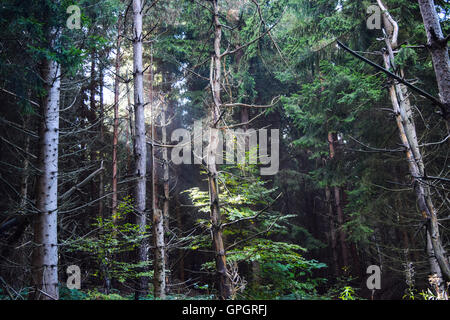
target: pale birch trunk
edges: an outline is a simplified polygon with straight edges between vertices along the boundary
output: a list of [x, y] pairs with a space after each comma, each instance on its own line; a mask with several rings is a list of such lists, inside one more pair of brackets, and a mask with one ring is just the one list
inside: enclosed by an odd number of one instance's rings
[[[431, 197], [429, 188], [421, 182], [420, 177], [424, 177], [424, 165], [417, 138], [415, 126], [413, 121], [411, 108], [406, 87], [400, 84], [394, 84], [389, 89], [390, 98], [392, 103], [401, 141], [405, 148], [410, 173], [414, 182], [414, 186], [419, 208], [424, 219], [426, 219], [427, 231], [429, 237], [433, 248], [433, 254], [429, 256], [430, 267], [432, 271], [440, 268], [442, 274], [447, 278], [450, 273], [449, 264], [440, 238], [436, 213]], [[391, 39], [386, 39], [387, 50], [383, 54], [385, 69], [395, 69], [395, 64], [392, 43]], [[440, 279], [441, 284], [444, 282]]]
[[58, 284], [58, 257], [57, 234], [57, 213], [58, 205], [57, 201], [58, 183], [58, 154], [59, 130], [60, 73], [61, 74], [60, 66], [56, 61], [46, 60], [43, 72], [47, 94], [43, 101], [41, 110], [42, 114], [42, 121], [40, 131], [39, 162], [39, 177], [37, 183], [36, 208], [39, 212], [35, 214], [34, 221], [34, 232], [33, 269], [32, 274], [34, 290], [34, 294], [33, 298], [39, 300], [59, 299]]
[[[411, 125], [410, 120], [406, 120], [406, 114], [405, 108], [408, 104], [404, 98], [399, 101], [397, 94], [399, 93], [396, 89], [397, 86], [391, 86], [389, 90], [394, 112], [396, 115], [396, 121], [400, 138], [406, 150], [406, 155], [410, 173], [413, 178], [415, 191], [419, 207], [423, 218], [428, 220], [427, 225], [427, 237], [431, 235], [430, 241], [433, 246], [433, 254], [428, 254], [431, 271], [439, 269], [441, 264], [445, 267], [445, 252], [442, 246], [439, 234], [436, 213], [430, 195], [428, 188], [422, 184], [420, 180], [414, 177], [419, 177], [423, 176], [423, 161], [418, 147], [418, 143], [415, 132], [415, 128]], [[389, 68], [389, 54], [384, 55], [386, 69]], [[439, 263], [439, 259], [441, 259], [442, 263]], [[443, 283], [442, 278], [440, 283]]]

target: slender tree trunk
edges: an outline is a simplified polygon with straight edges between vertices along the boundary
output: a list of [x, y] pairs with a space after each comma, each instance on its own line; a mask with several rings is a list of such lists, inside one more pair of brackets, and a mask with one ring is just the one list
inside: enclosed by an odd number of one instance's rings
[[[27, 207], [28, 184], [29, 170], [29, 165], [30, 163], [28, 154], [30, 150], [30, 135], [26, 133], [25, 141], [25, 145], [24, 150], [25, 150], [23, 166], [23, 171], [21, 179], [21, 190], [20, 192], [21, 196], [20, 205], [20, 209], [24, 215]], [[30, 121], [30, 115], [26, 115], [25, 122], [24, 120], [24, 125], [25, 129], [29, 125]]]
[[[90, 124], [96, 129], [98, 124], [96, 99], [97, 87], [98, 85], [96, 69], [96, 58], [97, 54], [95, 49], [91, 53], [91, 57], [90, 84], [89, 93], [90, 97], [89, 101], [90, 107], [88, 112]], [[92, 164], [97, 160], [97, 150], [98, 140], [97, 132], [91, 134], [91, 142], [89, 150], [89, 157]], [[94, 179], [90, 182], [90, 186], [91, 192], [90, 191], [91, 201], [95, 201], [97, 197], [98, 193], [98, 186]], [[91, 216], [94, 220], [98, 215], [98, 207], [94, 205], [91, 208]]]
[[[408, 95], [407, 88], [402, 84], [394, 84], [389, 88], [389, 92], [399, 132], [400, 138], [405, 148], [410, 173], [414, 183], [414, 187], [419, 208], [424, 219], [433, 249], [433, 255], [429, 255], [429, 259], [431, 270], [435, 270], [439, 267], [442, 275], [446, 281], [450, 281], [450, 265], [440, 237], [436, 211], [431, 196], [429, 186], [422, 183], [420, 179], [425, 173], [424, 162], [420, 150]], [[393, 43], [397, 42], [398, 27], [395, 21], [391, 18], [383, 20], [387, 30], [394, 29], [385, 40], [387, 50], [384, 51], [383, 56], [385, 67], [387, 69], [397, 70], [395, 63]], [[388, 12], [386, 11], [382, 14], [388, 17]], [[400, 70], [400, 76], [403, 76], [403, 70]], [[444, 279], [440, 278], [441, 287]], [[429, 1], [418, 1], [421, 2], [431, 2]], [[391, 26], [387, 25], [391, 22]]]
[[[156, 157], [156, 148], [154, 144], [152, 146], [152, 193], [153, 211], [153, 232], [155, 253], [154, 264], [154, 296], [164, 300], [166, 287], [165, 278], [165, 254], [164, 231], [164, 220], [163, 213], [159, 206], [158, 181], [158, 165]], [[152, 123], [152, 143], [157, 139], [156, 123]]]
[[122, 21], [121, 16], [119, 16], [117, 30], [118, 34], [117, 41], [115, 63], [115, 71], [114, 94], [114, 112], [113, 135], [113, 142], [112, 165], [112, 213], [113, 221], [115, 222], [117, 214], [118, 195], [117, 194], [117, 156], [118, 142], [119, 120], [119, 110], [120, 88], [120, 77], [119, 79], [121, 56], [121, 43], [122, 33], [121, 29]]
[[[133, 165], [131, 161], [131, 150], [130, 145], [134, 145], [134, 135], [133, 116], [130, 90], [129, 88], [128, 81], [126, 84], [127, 107], [127, 118], [128, 124], [126, 129], [127, 147], [127, 174], [130, 175], [133, 171], [132, 166], [133, 168]], [[128, 70], [126, 73], [126, 78], [128, 78]]]
[[419, 0], [420, 11], [423, 19], [428, 41], [428, 47], [431, 54], [440, 96], [440, 100], [444, 105], [445, 112], [444, 116], [447, 123], [447, 130], [449, 129], [450, 117], [450, 62], [448, 48], [448, 38], [444, 37], [440, 24], [438, 15], [435, 7], [434, 0]]
[[[101, 162], [101, 166], [103, 167], [104, 158], [104, 154], [103, 149], [105, 145], [104, 132], [104, 105], [103, 96], [104, 78], [104, 74], [103, 67], [100, 66], [99, 75], [99, 96], [100, 118], [100, 145], [98, 149]], [[103, 198], [105, 193], [104, 188], [104, 169], [99, 174], [99, 190], [98, 217], [103, 219], [105, 214], [104, 211], [104, 200]], [[108, 269], [107, 264], [103, 263], [102, 267], [104, 275], [104, 288], [105, 294], [109, 294], [111, 289], [111, 280]], [[99, 232], [104, 232], [102, 227]], [[108, 258], [113, 258], [112, 256]]]
[[59, 111], [60, 89], [60, 66], [56, 61], [46, 60], [43, 72], [47, 94], [42, 103], [42, 122], [40, 131], [39, 164], [40, 173], [37, 183], [36, 207], [39, 212], [34, 216], [34, 235], [33, 266], [32, 276], [34, 289], [34, 299], [42, 300], [59, 299], [58, 286], [58, 257], [57, 234], [57, 211], [58, 205], [57, 201], [58, 185], [58, 154], [59, 132]]
[[[167, 236], [170, 230], [169, 220], [170, 216], [170, 204], [169, 165], [168, 148], [164, 147], [162, 150], [163, 172], [163, 189], [164, 193], [163, 198], [163, 210], [164, 230], [165, 238], [164, 243], [166, 244], [168, 241]], [[169, 105], [164, 104], [162, 113], [161, 114], [161, 118], [162, 144], [165, 145], [168, 143], [167, 134], [167, 129], [168, 125], [166, 117], [168, 109], [171, 109]], [[164, 258], [165, 256], [165, 265], [167, 269], [169, 265], [169, 257], [167, 248], [166, 247]], [[166, 273], [166, 291], [167, 293], [169, 273]], [[168, 103], [170, 104], [170, 100]]]
[[[389, 89], [390, 96], [396, 118], [397, 125], [399, 132], [400, 138], [406, 150], [406, 155], [409, 167], [409, 170], [414, 182], [414, 186], [419, 208], [427, 226], [427, 231], [431, 237], [431, 241], [434, 253], [433, 257], [429, 256], [430, 265], [432, 270], [436, 270], [438, 264], [442, 274], [446, 279], [450, 279], [450, 269], [448, 260], [440, 238], [436, 213], [430, 194], [429, 186], [424, 186], [420, 180], [420, 177], [424, 176], [424, 166], [422, 156], [419, 149], [415, 127], [411, 116], [412, 114], [406, 88], [400, 85], [392, 85]], [[383, 55], [386, 68], [391, 68], [394, 62], [389, 40], [385, 41], [389, 49]]]
[[[339, 240], [341, 249], [342, 259], [343, 266], [349, 267], [349, 255], [347, 246], [346, 241], [346, 236], [344, 231], [342, 227], [344, 223], [344, 216], [343, 209], [341, 201], [341, 188], [335, 185], [333, 189], [334, 193], [334, 200], [335, 204], [336, 212], [337, 223], [339, 228]], [[330, 160], [335, 159], [336, 153], [335, 147], [336, 137], [336, 133], [329, 132], [328, 136], [329, 150]]]
[[[328, 213], [330, 229], [330, 237], [334, 274], [337, 278], [339, 276], [340, 272], [337, 247], [337, 236], [335, 216], [332, 199], [332, 195], [331, 188], [327, 185], [325, 188], [325, 194], [326, 202], [328, 206]], [[328, 157], [330, 160], [334, 158], [335, 152], [333, 141], [333, 132], [328, 132], [327, 140], [329, 147], [329, 153]], [[320, 72], [319, 73], [320, 82], [322, 83], [322, 76]], [[322, 163], [325, 165], [327, 161], [325, 158]], [[321, 94], [323, 91], [325, 87], [321, 86]]]
[[[136, 223], [139, 227], [139, 231], [145, 235], [147, 226], [146, 215], [146, 157], [147, 153], [146, 142], [146, 130], [145, 125], [144, 102], [143, 75], [143, 61], [142, 16], [142, 0], [133, 0], [133, 64], [134, 86], [135, 131], [134, 144], [135, 168], [135, 201]], [[139, 263], [146, 263], [148, 259], [148, 249], [147, 240], [143, 239], [141, 244], [138, 247], [137, 258]], [[136, 292], [136, 298], [147, 294], [148, 290], [148, 277], [140, 277], [139, 282], [139, 287]], [[145, 266], [142, 270], [146, 270]]]
[[213, 100], [213, 104], [211, 108], [211, 125], [209, 137], [209, 143], [207, 155], [208, 180], [210, 200], [210, 216], [212, 224], [211, 228], [215, 254], [216, 266], [216, 270], [218, 275], [219, 295], [221, 299], [228, 299], [231, 294], [231, 288], [227, 270], [226, 256], [223, 242], [223, 238], [221, 224], [221, 216], [219, 202], [219, 193], [217, 176], [216, 159], [218, 140], [218, 131], [216, 128], [220, 115], [221, 101], [221, 48], [222, 26], [219, 20], [219, 9], [217, 0], [212, 0], [214, 15], [213, 19], [214, 29], [214, 52], [211, 63], [211, 74], [210, 78]]
[[[100, 67], [99, 78], [99, 94], [100, 116], [100, 140], [99, 155], [102, 165], [104, 160], [104, 154], [103, 149], [105, 144], [104, 133], [104, 103], [103, 96], [104, 78], [104, 74], [103, 67]], [[99, 196], [98, 213], [99, 217], [103, 217], [104, 213], [104, 199], [103, 201], [104, 194], [104, 171], [102, 170], [99, 175]]]
[[150, 96], [150, 103], [152, 110], [151, 112], [152, 116], [151, 134], [152, 146], [152, 179], [153, 211], [153, 232], [155, 252], [154, 267], [154, 296], [163, 299], [165, 298], [166, 285], [165, 278], [165, 253], [164, 230], [164, 218], [162, 210], [159, 208], [158, 179], [158, 162], [156, 156], [157, 151], [155, 142], [157, 141], [157, 127], [156, 120], [157, 118], [156, 113], [153, 107], [153, 53], [151, 53], [151, 64], [150, 81], [151, 85]]

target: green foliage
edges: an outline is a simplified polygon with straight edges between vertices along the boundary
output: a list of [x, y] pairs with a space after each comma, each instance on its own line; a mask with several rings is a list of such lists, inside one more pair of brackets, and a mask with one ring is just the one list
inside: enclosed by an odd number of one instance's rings
[[350, 287], [351, 286], [347, 286], [343, 288], [339, 296], [339, 299], [344, 300], [355, 300], [355, 292], [354, 288]]
[[[132, 197], [127, 196], [120, 201], [117, 208], [117, 214], [113, 217], [107, 218], [97, 217], [96, 222], [91, 225], [98, 233], [95, 235], [80, 238], [71, 243], [69, 251], [80, 252], [86, 253], [93, 258], [98, 268], [92, 271], [92, 276], [97, 277], [102, 280], [109, 279], [115, 279], [120, 282], [124, 282], [128, 279], [143, 276], [153, 277], [153, 272], [141, 272], [137, 270], [148, 266], [149, 262], [132, 263], [116, 261], [118, 253], [133, 252], [143, 239], [148, 238], [148, 231], [139, 231], [139, 225], [126, 222], [128, 218], [134, 213]], [[147, 230], [151, 229], [151, 226], [147, 226]]]
[[287, 296], [292, 295], [299, 299], [303, 297], [317, 295], [316, 288], [324, 279], [313, 278], [313, 271], [327, 266], [323, 263], [320, 263], [315, 260], [306, 260], [302, 254], [307, 250], [297, 245], [284, 242], [277, 242], [266, 239], [256, 239], [246, 246], [228, 253], [228, 258], [230, 262], [245, 263], [249, 264], [256, 263], [259, 267], [260, 274], [254, 274], [251, 276], [259, 278], [258, 283], [253, 284], [243, 296], [247, 295], [254, 298], [271, 299], [282, 299]]
[[100, 292], [96, 289], [92, 290], [90, 290], [86, 293], [85, 298], [85, 300], [129, 300], [129, 298], [127, 299], [128, 298], [122, 296], [118, 293], [114, 293], [106, 294]]
[[402, 67], [406, 67], [409, 65], [416, 65], [418, 61], [419, 57], [416, 51], [411, 48], [405, 47], [407, 46], [402, 46], [395, 58], [395, 61], [398, 66], [404, 68]]
[[81, 290], [75, 289], [69, 289], [64, 285], [60, 285], [59, 290], [60, 300], [85, 300], [89, 299], [89, 294], [88, 294]]
[[338, 132], [345, 134], [352, 129], [357, 120], [360, 113], [366, 111], [370, 104], [379, 99], [381, 94], [379, 82], [376, 78], [362, 74], [352, 66], [343, 66], [328, 62], [322, 60], [320, 70], [320, 77], [315, 79], [312, 83], [304, 84], [299, 94], [294, 94], [289, 97], [283, 97], [282, 101], [285, 111], [294, 124], [303, 134], [294, 144], [306, 148], [314, 148], [315, 152], [311, 154], [312, 159], [326, 156], [329, 151], [327, 137], [329, 131]]
[[[220, 194], [223, 223], [231, 224], [223, 232], [228, 241], [242, 243], [227, 253], [227, 262], [231, 265], [251, 267], [255, 263], [259, 265], [260, 274], [253, 274], [252, 277], [258, 277], [261, 282], [253, 284], [240, 294], [244, 297], [267, 299], [282, 298], [293, 294], [297, 299], [311, 295], [315, 295], [317, 286], [323, 280], [313, 278], [313, 271], [327, 266], [314, 260], [307, 260], [302, 254], [307, 250], [300, 246], [289, 242], [274, 241], [270, 238], [283, 233], [286, 229], [286, 222], [295, 215], [283, 215], [270, 209], [274, 201], [272, 197], [276, 190], [275, 188], [267, 188], [267, 182], [262, 181], [259, 177], [252, 174], [252, 166], [248, 168], [250, 174], [239, 176], [240, 168], [229, 166], [226, 170], [222, 170], [219, 179], [221, 183]], [[198, 207], [199, 212], [209, 212], [209, 198], [207, 192], [201, 191], [197, 187], [187, 190], [192, 202]], [[209, 243], [206, 237], [201, 240], [197, 240], [191, 249], [196, 249], [202, 246], [208, 249]], [[202, 266], [206, 270], [213, 271], [215, 267], [214, 261], [209, 261]], [[210, 229], [209, 218], [202, 218], [197, 222]], [[243, 228], [244, 224], [249, 227]]]
[[346, 276], [342, 276], [335, 279], [337, 280], [335, 284], [329, 288], [327, 292], [324, 296], [327, 298], [335, 300], [359, 300], [363, 299], [356, 292], [360, 289], [355, 288], [354, 283], [355, 278]]

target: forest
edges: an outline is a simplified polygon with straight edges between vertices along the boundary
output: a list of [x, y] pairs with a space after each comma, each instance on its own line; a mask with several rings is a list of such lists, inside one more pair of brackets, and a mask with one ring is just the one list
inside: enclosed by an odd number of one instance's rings
[[450, 66], [448, 46], [450, 35], [450, 0], [0, 0], [0, 300], [448, 300], [450, 289]]

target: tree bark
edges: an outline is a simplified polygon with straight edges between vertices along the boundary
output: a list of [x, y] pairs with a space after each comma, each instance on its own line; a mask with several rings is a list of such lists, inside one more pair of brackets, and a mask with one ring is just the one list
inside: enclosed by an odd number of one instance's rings
[[[126, 85], [127, 105], [127, 121], [128, 123], [126, 128], [127, 150], [127, 175], [131, 175], [134, 170], [133, 169], [133, 164], [131, 160], [131, 154], [132, 154], [130, 146], [134, 145], [134, 125], [131, 99], [130, 91], [129, 86], [127, 81]], [[128, 69], [126, 73], [126, 78], [128, 78]]]
[[[104, 151], [103, 149], [105, 144], [104, 133], [104, 103], [103, 96], [104, 78], [104, 74], [103, 67], [100, 67], [99, 78], [99, 95], [100, 117], [100, 138], [99, 157], [102, 164], [104, 160]], [[104, 172], [103, 169], [99, 176], [99, 191], [98, 216], [103, 218], [104, 212], [104, 200], [103, 198], [105, 193], [104, 190]]]
[[[163, 173], [163, 192], [164, 190], [163, 198], [163, 208], [164, 230], [165, 238], [164, 243], [168, 242], [167, 236], [170, 230], [169, 220], [170, 216], [170, 183], [169, 179], [170, 175], [169, 169], [169, 165], [168, 148], [166, 147], [162, 149]], [[166, 146], [168, 142], [167, 135], [167, 129], [168, 125], [166, 117], [169, 105], [163, 104], [163, 110], [161, 114], [161, 121], [162, 129], [161, 127], [162, 135], [162, 144]], [[165, 253], [165, 265], [168, 269], [169, 261], [169, 257], [167, 247]], [[166, 293], [168, 284], [169, 273], [166, 273]]]
[[151, 53], [150, 80], [150, 99], [152, 123], [151, 126], [151, 133], [152, 149], [151, 153], [152, 163], [152, 176], [153, 226], [153, 232], [155, 253], [154, 264], [154, 296], [164, 300], [166, 292], [165, 271], [165, 252], [164, 229], [164, 218], [162, 210], [159, 208], [158, 179], [158, 170], [157, 151], [155, 143], [157, 140], [157, 127], [156, 120], [157, 118], [156, 113], [153, 107], [154, 103], [153, 98], [153, 53]]
[[213, 103], [210, 111], [211, 121], [207, 159], [208, 179], [210, 202], [210, 217], [212, 225], [211, 229], [215, 255], [216, 269], [218, 275], [219, 299], [229, 299], [231, 294], [231, 288], [227, 269], [226, 256], [223, 241], [221, 222], [221, 216], [219, 202], [219, 194], [216, 163], [216, 158], [218, 139], [218, 130], [216, 129], [220, 114], [221, 103], [221, 48], [222, 26], [219, 20], [219, 9], [217, 0], [211, 0], [214, 13], [213, 21], [214, 27], [214, 52], [212, 56], [211, 67], [211, 74], [210, 78]]
[[[406, 87], [400, 84], [396, 84], [389, 87], [389, 92], [398, 128], [401, 141], [405, 148], [410, 173], [412, 177], [418, 205], [422, 215], [426, 222], [427, 227], [434, 253], [429, 259], [430, 265], [432, 270], [436, 269], [436, 265], [438, 264], [442, 274], [448, 282], [450, 279], [450, 266], [439, 234], [438, 223], [435, 209], [431, 197], [429, 188], [420, 181], [420, 177], [424, 177], [424, 164], [417, 139], [417, 135], [412, 117], [412, 113]], [[394, 64], [392, 49], [389, 39], [386, 39], [387, 51], [383, 53], [385, 68], [391, 68]]]
[[112, 213], [113, 221], [116, 221], [118, 199], [117, 188], [117, 156], [118, 142], [119, 120], [119, 110], [120, 88], [120, 77], [119, 79], [121, 56], [121, 43], [122, 33], [121, 29], [122, 21], [121, 16], [119, 16], [117, 30], [118, 34], [117, 41], [115, 63], [115, 71], [114, 94], [114, 112], [113, 135], [113, 142], [112, 165]]
[[[90, 107], [88, 111], [89, 115], [88, 119], [93, 128], [97, 129], [98, 122], [97, 113], [96, 114], [97, 108], [95, 96], [97, 92], [98, 80], [97, 82], [96, 63], [96, 59], [97, 53], [95, 49], [91, 53], [90, 85], [89, 92], [89, 103]], [[90, 135], [91, 139], [89, 150], [89, 157], [91, 163], [97, 161], [98, 156], [97, 151], [98, 140], [97, 132], [93, 131]], [[90, 181], [90, 195], [91, 201], [95, 201], [97, 197], [98, 193], [98, 186], [95, 180]], [[94, 205], [91, 208], [91, 216], [94, 220], [98, 215], [98, 207]]]
[[[39, 300], [59, 299], [58, 284], [58, 255], [57, 236], [58, 164], [59, 122], [60, 82], [61, 67], [56, 61], [46, 60], [43, 69], [43, 77], [47, 94], [42, 103], [42, 121], [40, 131], [39, 162], [39, 166], [40, 174], [38, 178], [37, 185], [36, 207], [39, 212], [35, 215], [34, 222], [34, 240], [35, 246], [33, 252], [33, 263], [32, 277], [34, 289], [33, 298]], [[57, 36], [57, 32], [53, 32], [52, 36]]]
[[[146, 215], [146, 157], [147, 153], [146, 142], [146, 130], [145, 125], [144, 102], [143, 75], [143, 59], [142, 8], [142, 0], [133, 0], [133, 64], [134, 86], [135, 131], [134, 141], [135, 171], [135, 201], [136, 223], [139, 227], [139, 231], [145, 235], [147, 226]], [[144, 238], [138, 248], [137, 257], [138, 262], [146, 264], [148, 258], [148, 247], [146, 238]], [[142, 276], [139, 280], [139, 285], [135, 296], [138, 300], [139, 297], [147, 294], [148, 290], [148, 278]], [[143, 267], [142, 272], [147, 268]]]
[[440, 24], [438, 15], [435, 8], [434, 0], [419, 0], [420, 11], [423, 19], [428, 41], [428, 47], [431, 54], [440, 96], [440, 100], [444, 106], [445, 113], [444, 116], [446, 120], [447, 130], [449, 129], [450, 117], [450, 64], [448, 48], [448, 39], [444, 37]]

